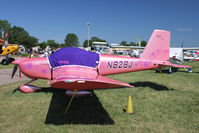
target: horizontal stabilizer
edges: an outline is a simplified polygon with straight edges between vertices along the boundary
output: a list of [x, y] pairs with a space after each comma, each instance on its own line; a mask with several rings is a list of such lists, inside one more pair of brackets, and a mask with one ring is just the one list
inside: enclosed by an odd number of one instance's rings
[[191, 68], [191, 66], [180, 65], [174, 64], [169, 63], [171, 62], [167, 62], [165, 63], [159, 64], [159, 66], [164, 66], [162, 67], [166, 66], [178, 68]]
[[102, 76], [98, 76], [97, 79], [86, 79], [78, 78], [64, 77], [53, 80], [51, 86], [55, 88], [66, 89], [72, 90], [76, 89], [80, 90], [84, 90], [101, 89], [111, 88], [128, 87], [134, 87], [130, 85], [126, 83], [125, 83], [109, 78]]

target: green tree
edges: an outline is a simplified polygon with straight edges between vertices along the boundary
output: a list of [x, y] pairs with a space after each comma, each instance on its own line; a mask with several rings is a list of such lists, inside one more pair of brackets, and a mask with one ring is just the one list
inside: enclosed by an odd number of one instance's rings
[[[6, 20], [0, 20], [0, 30], [4, 30], [4, 35], [3, 35], [4, 37], [6, 32], [10, 32], [12, 28], [11, 29], [11, 24]], [[2, 32], [0, 32], [0, 38], [2, 38]]]
[[72, 33], [68, 33], [70, 34], [66, 34], [68, 35], [66, 36], [64, 42], [65, 40], [65, 46], [68, 47], [77, 47], [79, 43], [78, 40], [79, 40], [76, 34]]
[[9, 43], [15, 43], [23, 45], [26, 47], [28, 44], [27, 45], [27, 41], [29, 38], [29, 33], [28, 32], [23, 29], [25, 28], [17, 27], [18, 26], [13, 26], [12, 30], [11, 31], [10, 33], [9, 31]]
[[47, 47], [47, 43], [48, 42], [44, 41], [40, 43], [39, 42], [39, 46], [43, 49], [45, 49]]
[[61, 49], [62, 48], [66, 46], [64, 45], [66, 44], [62, 43], [59, 45]]
[[[8, 33], [8, 37], [7, 39], [9, 43], [20, 44], [27, 48], [30, 48], [38, 45], [38, 39], [36, 37], [32, 36], [29, 35], [29, 34], [24, 28], [16, 26], [11, 27], [11, 24], [6, 20], [0, 20], [0, 30], [3, 29], [4, 29], [4, 35], [7, 31]], [[1, 34], [3, 33], [0, 33], [1, 37], [2, 36]]]
[[123, 41], [119, 44], [122, 46], [126, 46], [127, 44], [127, 42], [125, 41]]
[[62, 46], [56, 42], [54, 41], [56, 40], [48, 40], [46, 41], [48, 42], [44, 41], [40, 43], [39, 42], [39, 46], [43, 49], [44, 49], [48, 46], [51, 46], [53, 48], [58, 48]]
[[142, 47], [146, 47], [147, 43], [147, 42], [143, 40], [142, 42], [141, 40], [141, 45]]
[[24, 47], [29, 48], [30, 48], [34, 47], [38, 45], [38, 39], [37, 38], [33, 36], [29, 36], [25, 41], [25, 43]]
[[136, 46], [136, 43], [134, 42], [130, 42], [130, 46]]
[[9, 43], [15, 43], [23, 45], [25, 48], [30, 48], [38, 45], [38, 39], [36, 37], [32, 36], [30, 36], [28, 32], [24, 30], [24, 28], [19, 27], [15, 26], [14, 25], [9, 33]]
[[[83, 47], [88, 47], [88, 40], [85, 40], [83, 44]], [[93, 41], [89, 40], [89, 47], [92, 47], [92, 42]]]
[[91, 40], [91, 42], [106, 42], [106, 40], [101, 39], [97, 37], [92, 37]]
[[[108, 42], [105, 40], [101, 39], [97, 37], [92, 37], [90, 41], [89, 39], [89, 47], [92, 47], [93, 46], [93, 42]], [[83, 47], [88, 47], [88, 40], [85, 40], [83, 44]]]
[[58, 44], [54, 41], [56, 40], [47, 40], [47, 45], [49, 46], [54, 47]]

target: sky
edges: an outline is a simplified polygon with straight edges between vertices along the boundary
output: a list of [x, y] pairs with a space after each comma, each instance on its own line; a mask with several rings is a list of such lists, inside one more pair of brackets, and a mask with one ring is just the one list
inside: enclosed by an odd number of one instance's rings
[[31, 36], [34, 36], [39, 39], [39, 42], [45, 41], [50, 39], [60, 43], [64, 43], [65, 36], [69, 33], [75, 33], [78, 37], [81, 45], [88, 37], [88, 29], [87, 22], [90, 22], [90, 37], [95, 36], [105, 40], [109, 43], [116, 43], [120, 44], [123, 40], [128, 43], [132, 41], [137, 43], [139, 38], [143, 40], [148, 41], [154, 29], [170, 30], [171, 34], [171, 46], [180, 47], [183, 43], [185, 47], [199, 47], [199, 0], [7, 0], [9, 1], [1, 0], [0, 17], [1, 20], [8, 20], [12, 26], [16, 25], [21, 27], [28, 31]]

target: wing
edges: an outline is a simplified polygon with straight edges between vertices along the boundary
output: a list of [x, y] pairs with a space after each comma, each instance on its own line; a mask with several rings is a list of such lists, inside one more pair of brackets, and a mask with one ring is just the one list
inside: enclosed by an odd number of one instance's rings
[[113, 79], [102, 76], [98, 76], [97, 79], [80, 78], [63, 77], [53, 80], [51, 86], [55, 88], [65, 89], [74, 90], [74, 89], [83, 90], [100, 89], [110, 88], [127, 87], [134, 87], [126, 83], [120, 82], [122, 81], [113, 80]]

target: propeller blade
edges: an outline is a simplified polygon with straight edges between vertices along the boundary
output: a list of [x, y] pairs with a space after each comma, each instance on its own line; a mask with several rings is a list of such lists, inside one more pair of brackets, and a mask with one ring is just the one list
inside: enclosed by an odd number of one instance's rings
[[18, 64], [15, 64], [13, 69], [11, 78], [13, 79], [14, 76], [18, 68]]

